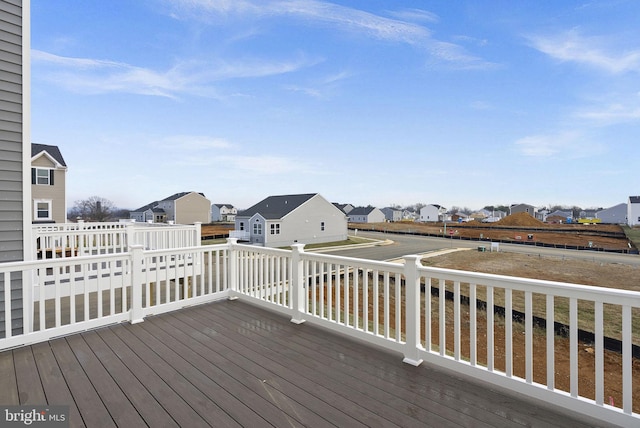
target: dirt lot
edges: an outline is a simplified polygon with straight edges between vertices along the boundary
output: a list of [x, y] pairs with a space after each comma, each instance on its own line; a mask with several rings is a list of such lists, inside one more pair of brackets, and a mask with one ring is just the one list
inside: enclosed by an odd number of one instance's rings
[[[466, 250], [425, 259], [423, 263], [429, 266], [473, 271], [497, 274], [626, 289], [640, 291], [640, 284], [638, 280], [638, 268], [633, 266], [549, 257], [543, 257], [503, 252], [491, 253]], [[617, 406], [621, 406], [622, 364], [621, 355], [615, 352], [606, 351], [604, 360], [605, 366], [605, 401], [611, 401]], [[594, 379], [595, 359], [593, 344], [581, 342], [579, 346], [579, 390], [581, 394], [593, 398], [595, 393], [595, 383]], [[555, 376], [556, 388], [569, 391], [569, 356], [570, 348], [568, 338], [556, 336], [555, 345]], [[546, 335], [543, 329], [536, 328], [534, 336], [534, 362], [534, 381], [546, 383]], [[514, 374], [524, 377], [524, 326], [516, 323], [514, 327]], [[619, 308], [613, 306], [605, 315], [605, 335], [609, 337], [620, 338], [620, 322]], [[495, 353], [496, 368], [504, 369], [504, 321], [498, 319], [494, 327], [496, 336]], [[634, 411], [640, 411], [640, 360], [634, 359], [633, 363], [634, 389]], [[486, 363], [486, 349], [482, 338], [486, 337], [486, 317], [479, 317], [478, 334], [478, 353], [482, 363]], [[462, 348], [469, 350], [469, 307], [463, 305], [463, 339]], [[640, 313], [634, 312], [634, 332], [637, 344], [639, 331]], [[579, 327], [588, 331], [593, 331], [592, 321], [587, 321]], [[544, 315], [545, 308], [544, 303], [537, 308], [534, 300], [534, 312]], [[582, 302], [579, 306], [585, 305], [586, 314], [593, 310]], [[437, 336], [438, 328], [437, 323], [433, 327], [433, 334]], [[452, 341], [447, 348], [453, 349]], [[557, 312], [558, 322], [562, 316]], [[448, 333], [448, 340], [454, 335]], [[514, 292], [514, 299], [518, 298]]]
[[628, 241], [621, 227], [617, 225], [601, 224], [548, 224], [537, 220], [525, 213], [510, 215], [496, 223], [483, 223], [475, 221], [464, 223], [447, 223], [446, 230], [443, 224], [408, 222], [353, 224], [349, 226], [363, 230], [392, 231], [403, 231], [457, 238], [461, 237], [465, 238], [515, 242], [520, 241], [526, 241], [563, 246], [575, 246], [590, 247], [609, 250], [629, 250]]

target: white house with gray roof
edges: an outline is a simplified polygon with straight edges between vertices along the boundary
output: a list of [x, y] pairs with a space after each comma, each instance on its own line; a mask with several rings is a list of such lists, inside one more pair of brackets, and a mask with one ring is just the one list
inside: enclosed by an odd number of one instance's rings
[[385, 214], [379, 209], [375, 207], [367, 206], [369, 207], [357, 207], [350, 211], [348, 215], [348, 221], [352, 223], [377, 223], [385, 221]]
[[305, 194], [270, 196], [247, 209], [237, 213], [235, 220], [235, 231], [239, 235], [244, 235], [246, 240], [253, 244], [269, 247], [286, 247], [295, 243], [312, 244], [347, 240], [347, 217], [340, 209], [317, 193]]

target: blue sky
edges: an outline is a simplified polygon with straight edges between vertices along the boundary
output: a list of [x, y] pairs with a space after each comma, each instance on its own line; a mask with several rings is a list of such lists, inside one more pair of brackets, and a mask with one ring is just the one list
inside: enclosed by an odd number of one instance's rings
[[570, 1], [466, 1], [354, 0], [350, 1], [188, 0], [32, 0], [32, 142], [59, 146], [68, 165], [67, 204], [95, 195], [110, 199], [117, 207], [133, 209], [180, 191], [201, 191], [214, 203], [230, 203], [244, 209], [270, 195], [318, 192], [332, 202], [380, 206], [427, 203], [472, 208], [516, 203], [577, 205], [584, 208], [613, 206], [640, 192], [640, 25], [640, 3], [634, 0]]

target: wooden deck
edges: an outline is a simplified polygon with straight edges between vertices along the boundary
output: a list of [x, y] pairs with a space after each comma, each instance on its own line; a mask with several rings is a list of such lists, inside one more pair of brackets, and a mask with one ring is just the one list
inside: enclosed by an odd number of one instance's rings
[[403, 363], [401, 357], [306, 324], [294, 325], [286, 318], [238, 301], [224, 301], [148, 318], [138, 325], [121, 324], [0, 353], [0, 405], [70, 405], [71, 426], [167, 427], [171, 426], [318, 427], [426, 427], [468, 426], [487, 427], [540, 426], [558, 427], [589, 426], [589, 421], [531, 401], [489, 389], [482, 385], [427, 366], [414, 367]]

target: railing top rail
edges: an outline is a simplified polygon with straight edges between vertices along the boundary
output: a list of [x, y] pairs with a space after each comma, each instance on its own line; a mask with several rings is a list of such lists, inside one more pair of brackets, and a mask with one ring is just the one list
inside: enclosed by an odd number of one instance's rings
[[282, 249], [276, 248], [271, 248], [258, 246], [243, 244], [234, 244], [234, 248], [243, 250], [248, 251], [254, 251], [274, 255], [281, 255], [285, 256], [291, 254], [291, 250]]
[[328, 262], [336, 262], [340, 264], [350, 265], [370, 269], [377, 269], [387, 271], [391, 271], [400, 273], [404, 271], [404, 267], [402, 264], [389, 262], [341, 256], [310, 252], [305, 252], [300, 255], [303, 260], [316, 260]]
[[105, 262], [113, 260], [125, 260], [130, 257], [129, 253], [124, 252], [122, 253], [118, 253], [95, 255], [49, 259], [0, 263], [0, 273], [9, 272], [16, 272], [34, 269], [51, 268], [62, 266], [75, 265], [85, 263], [96, 263]]
[[488, 285], [508, 288], [521, 291], [530, 291], [535, 293], [550, 294], [561, 297], [576, 297], [588, 300], [601, 301], [605, 303], [624, 304], [640, 308], [640, 292], [598, 286], [577, 284], [528, 278], [473, 272], [423, 266], [419, 268], [419, 273], [428, 277], [457, 281], [479, 285]]
[[143, 254], [147, 256], [169, 256], [177, 254], [184, 254], [196, 252], [207, 252], [211, 251], [229, 249], [229, 245], [225, 243], [210, 245], [194, 246], [175, 248], [164, 249], [144, 250]]

